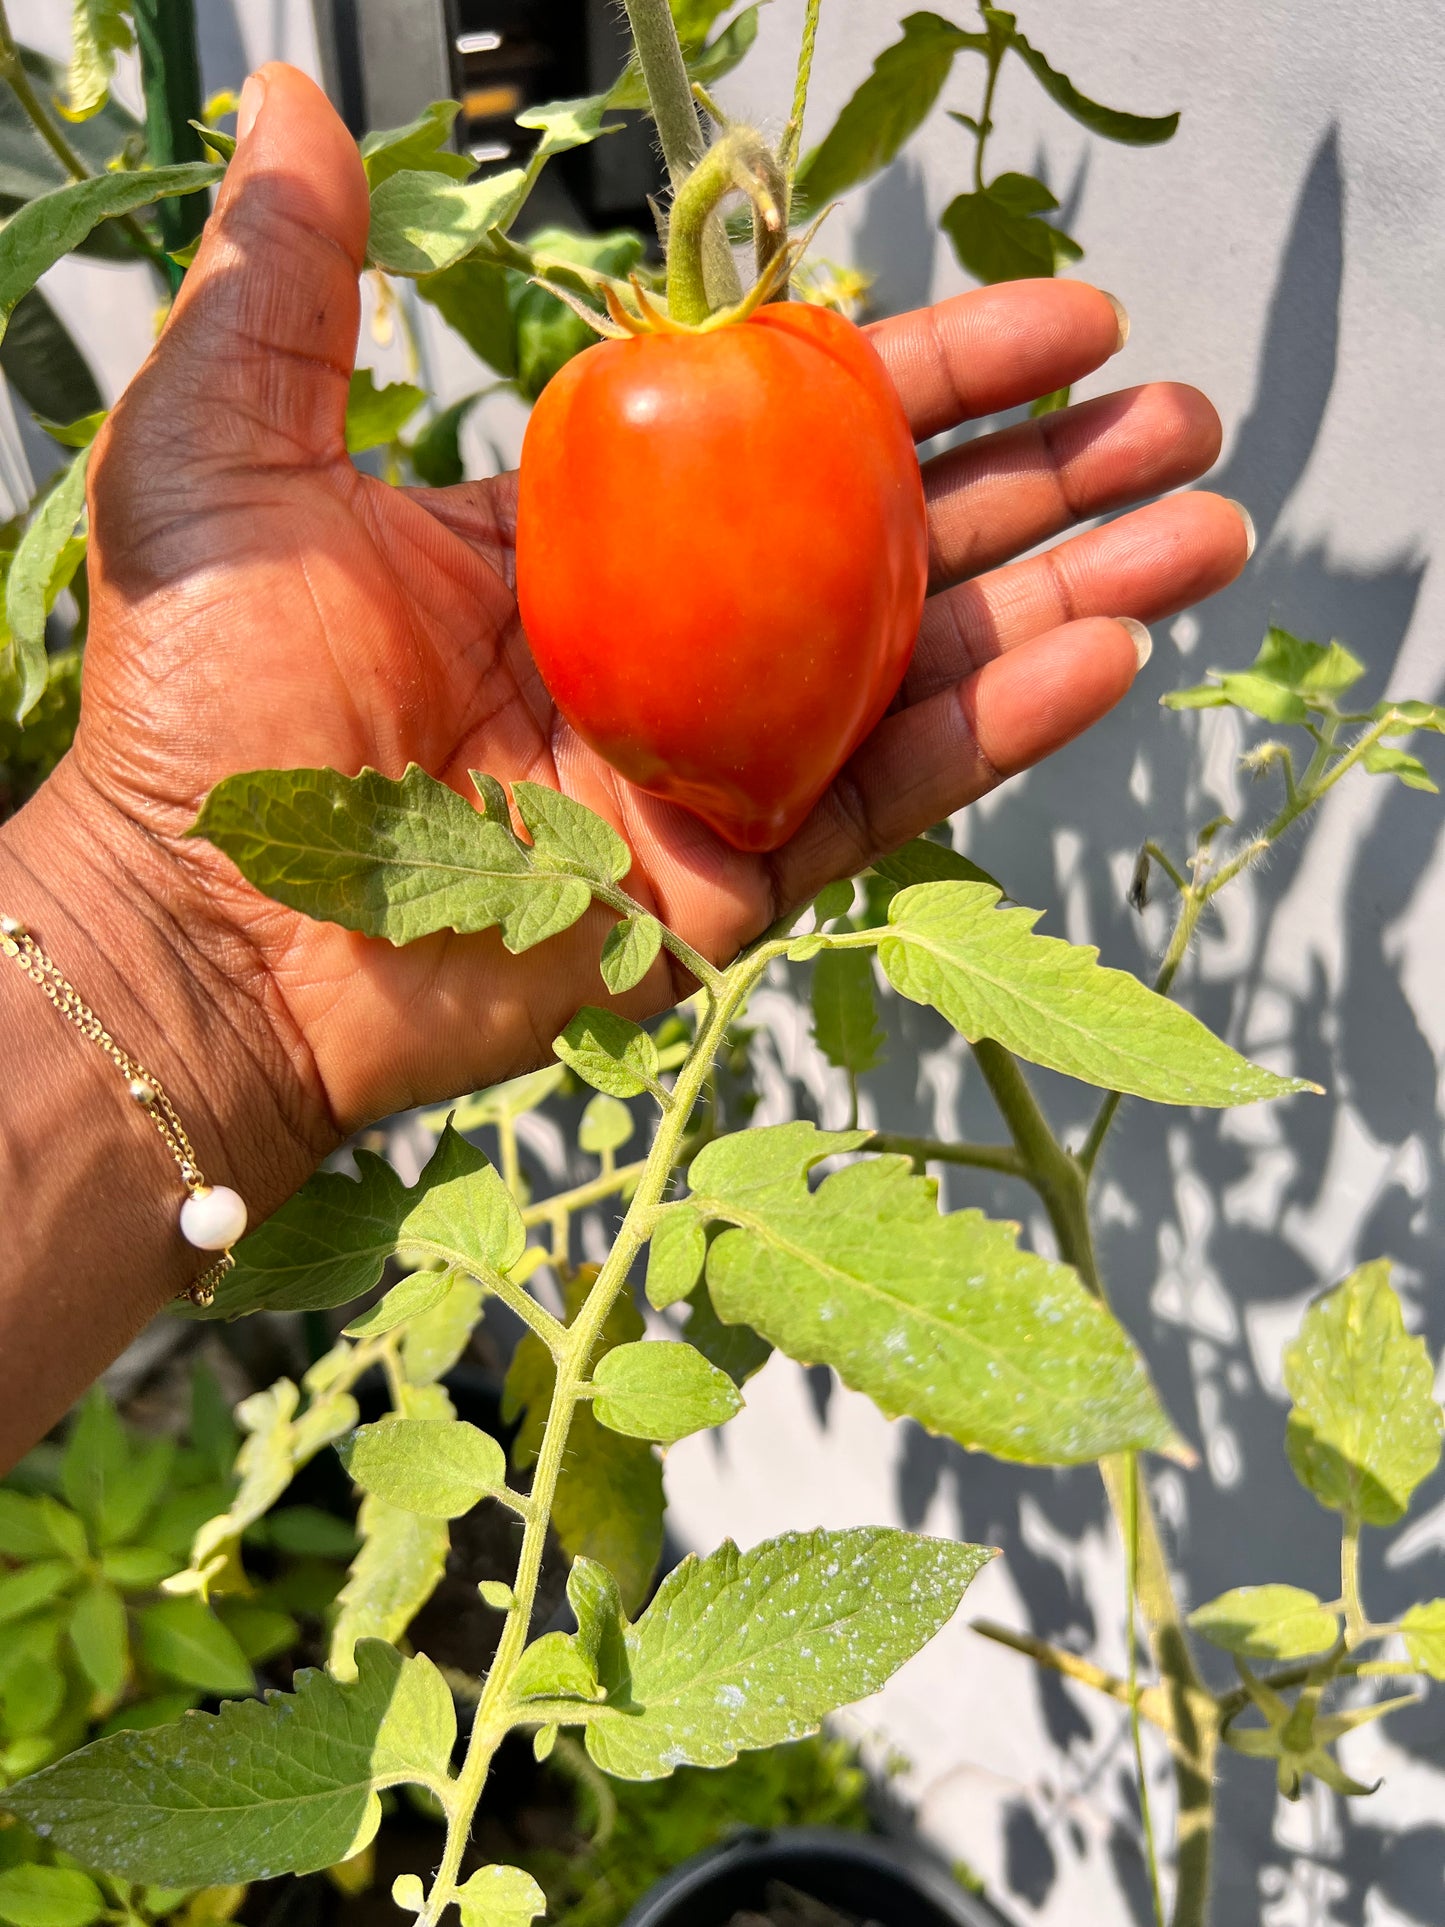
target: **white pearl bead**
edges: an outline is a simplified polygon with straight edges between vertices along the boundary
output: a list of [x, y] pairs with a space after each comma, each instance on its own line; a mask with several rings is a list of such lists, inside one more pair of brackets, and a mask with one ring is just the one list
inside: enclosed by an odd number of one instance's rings
[[225, 1186], [215, 1186], [187, 1198], [181, 1209], [179, 1222], [182, 1235], [193, 1246], [203, 1250], [225, 1250], [241, 1238], [247, 1226], [247, 1207], [237, 1192]]

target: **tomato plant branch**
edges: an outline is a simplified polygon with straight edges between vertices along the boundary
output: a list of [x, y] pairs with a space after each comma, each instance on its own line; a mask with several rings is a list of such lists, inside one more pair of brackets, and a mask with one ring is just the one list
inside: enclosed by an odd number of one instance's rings
[[1094, 1256], [1087, 1215], [1087, 1182], [1080, 1163], [1057, 1139], [1014, 1056], [990, 1039], [980, 1039], [973, 1047], [975, 1058], [1010, 1131], [1020, 1163], [1044, 1203], [1065, 1261], [1074, 1265], [1087, 1288], [1098, 1298], [1107, 1299]]
[[988, 1170], [1033, 1183], [1033, 1172], [1014, 1145], [958, 1143], [889, 1132], [876, 1132], [869, 1148], [879, 1152], [906, 1155], [918, 1163], [941, 1162]]
[[1076, 1681], [1126, 1706], [1137, 1705], [1140, 1714], [1165, 1733], [1172, 1731], [1169, 1704], [1158, 1687], [1131, 1688], [1129, 1683], [1081, 1656], [1028, 1633], [1023, 1633], [986, 1619], [972, 1621], [972, 1629], [982, 1636], [1018, 1652], [1046, 1669]]
[[1143, 1745], [1138, 1687], [1138, 1641], [1136, 1621], [1138, 1586], [1140, 1489], [1139, 1454], [1135, 1451], [1128, 1453], [1126, 1489], [1128, 1504], [1127, 1531], [1125, 1544], [1127, 1675], [1128, 1703], [1137, 1788], [1149, 1880], [1156, 1927], [1166, 1927], [1159, 1872], [1158, 1855]]
[[676, 192], [669, 224], [667, 295], [669, 317], [687, 326], [697, 326], [707, 321], [714, 310], [706, 274], [705, 241], [723, 197], [734, 191], [747, 194], [756, 212], [759, 234], [774, 237], [770, 254], [759, 242], [760, 269], [764, 269], [786, 240], [787, 184], [774, 153], [760, 135], [744, 127], [732, 127], [714, 144]]
[[780, 150], [780, 160], [790, 188], [796, 170], [814, 57], [822, 0], [807, 0], [807, 9], [796, 77], [792, 107]]
[[[724, 972], [696, 1038], [675, 1082], [672, 1107], [665, 1111], [618, 1234], [579, 1313], [563, 1334], [556, 1356], [556, 1378], [536, 1462], [510, 1609], [475, 1715], [464, 1761], [451, 1793], [445, 1853], [419, 1920], [419, 1927], [434, 1927], [453, 1898], [472, 1821], [497, 1748], [512, 1725], [548, 1718], [534, 1703], [516, 1701], [512, 1684], [528, 1640], [547, 1534], [574, 1414], [589, 1392], [590, 1363], [608, 1316], [626, 1284], [633, 1263], [648, 1236], [682, 1145], [687, 1123], [730, 1025], [769, 960], [770, 947], [765, 945]], [[575, 1722], [587, 1718], [586, 1704], [579, 1701], [551, 1707], [552, 1714]]]

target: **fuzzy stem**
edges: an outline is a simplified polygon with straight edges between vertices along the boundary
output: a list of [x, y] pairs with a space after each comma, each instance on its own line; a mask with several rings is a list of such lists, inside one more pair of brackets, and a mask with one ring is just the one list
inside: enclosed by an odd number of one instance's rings
[[780, 151], [780, 160], [790, 187], [796, 170], [815, 51], [821, 4], [821, 0], [807, 0], [807, 10], [796, 78], [792, 108]]
[[[450, 1800], [446, 1850], [417, 1927], [434, 1927], [453, 1898], [470, 1827], [498, 1745], [514, 1724], [533, 1722], [537, 1709], [515, 1704], [511, 1686], [528, 1639], [548, 1529], [575, 1410], [587, 1395], [591, 1359], [609, 1314], [625, 1286], [633, 1262], [645, 1242], [680, 1151], [687, 1122], [732, 1020], [776, 950], [766, 946], [743, 959], [721, 978], [695, 1042], [677, 1077], [672, 1108], [664, 1113], [637, 1188], [611, 1250], [587, 1298], [557, 1352], [556, 1380], [538, 1455], [513, 1593], [514, 1598], [475, 1716], [466, 1755]], [[569, 1701], [570, 1718], [585, 1719], [585, 1709]]]
[[[706, 152], [705, 140], [668, 0], [624, 0], [628, 21], [673, 188], [676, 193]], [[741, 298], [741, 285], [722, 226], [713, 221], [704, 240], [707, 285], [715, 305], [726, 305]]]
[[705, 242], [708, 229], [724, 197], [735, 190], [747, 194], [759, 216], [759, 226], [781, 244], [786, 243], [786, 183], [773, 153], [759, 135], [747, 128], [735, 127], [715, 143], [677, 191], [669, 227], [667, 296], [669, 315], [675, 321], [694, 326], [704, 323], [714, 311], [706, 269]]
[[902, 1154], [921, 1164], [935, 1161], [988, 1170], [1032, 1183], [1034, 1176], [1014, 1145], [957, 1143], [888, 1132], [877, 1132], [872, 1138], [869, 1148], [880, 1153]]

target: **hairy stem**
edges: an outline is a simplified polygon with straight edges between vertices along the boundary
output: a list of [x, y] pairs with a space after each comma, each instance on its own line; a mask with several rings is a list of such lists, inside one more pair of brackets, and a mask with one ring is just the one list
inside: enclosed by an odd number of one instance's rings
[[1138, 1452], [1127, 1454], [1128, 1532], [1126, 1542], [1126, 1629], [1128, 1678], [1127, 1683], [1131, 1733], [1146, 1860], [1156, 1927], [1165, 1927], [1165, 1914], [1161, 1891], [1157, 1849], [1143, 1746], [1138, 1688], [1138, 1642], [1136, 1624], [1138, 1576], [1140, 1486]]
[[907, 1155], [917, 1163], [942, 1162], [989, 1170], [1033, 1183], [1033, 1173], [1014, 1145], [957, 1143], [888, 1132], [878, 1132], [873, 1135], [869, 1148], [878, 1152]]
[[[677, 192], [706, 152], [704, 136], [668, 0], [623, 0], [673, 190]], [[717, 306], [741, 299], [741, 286], [722, 227], [714, 221], [705, 240], [708, 288]]]
[[558, 1351], [556, 1379], [536, 1464], [510, 1608], [496, 1654], [477, 1708], [466, 1755], [451, 1798], [445, 1853], [418, 1927], [434, 1927], [455, 1893], [456, 1880], [473, 1819], [497, 1747], [511, 1726], [546, 1716], [586, 1717], [576, 1701], [560, 1709], [518, 1708], [512, 1697], [512, 1682], [528, 1640], [548, 1528], [575, 1410], [588, 1394], [590, 1362], [608, 1315], [626, 1285], [632, 1264], [646, 1240], [680, 1150], [687, 1123], [732, 1020], [776, 949], [764, 946], [723, 975], [676, 1083], [671, 1107], [664, 1114], [617, 1237], [580, 1312], [565, 1332]]
[[1087, 1185], [1082, 1166], [1057, 1140], [1016, 1060], [1007, 1050], [987, 1038], [973, 1045], [975, 1058], [1014, 1140], [1018, 1158], [1041, 1195], [1065, 1261], [1075, 1266], [1087, 1288], [1096, 1296], [1107, 1300], [1095, 1260], [1087, 1213]]
[[797, 71], [792, 108], [780, 150], [780, 159], [790, 187], [796, 170], [815, 51], [822, 0], [807, 0], [807, 9]]
[[706, 238], [723, 198], [732, 191], [744, 192], [753, 203], [761, 229], [776, 241], [773, 252], [786, 243], [786, 184], [775, 156], [761, 137], [748, 128], [734, 127], [713, 145], [676, 193], [669, 226], [667, 293], [669, 314], [674, 320], [696, 327], [714, 312], [706, 254]]
[[1346, 1645], [1351, 1649], [1370, 1636], [1371, 1628], [1361, 1600], [1359, 1574], [1360, 1519], [1351, 1514], [1345, 1516], [1341, 1548], [1341, 1600], [1344, 1613]]

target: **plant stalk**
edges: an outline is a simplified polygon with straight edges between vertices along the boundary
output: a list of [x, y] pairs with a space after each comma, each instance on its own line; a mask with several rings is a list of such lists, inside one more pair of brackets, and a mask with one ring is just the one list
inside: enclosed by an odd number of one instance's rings
[[[668, 0], [624, 0], [628, 21], [674, 194], [702, 159], [707, 148]], [[713, 306], [726, 306], [742, 298], [741, 284], [722, 226], [714, 220], [705, 239], [707, 287]]]
[[[200, 118], [202, 106], [194, 0], [134, 0], [133, 10], [143, 86], [148, 153], [153, 164], [166, 165], [205, 159], [205, 151], [192, 122]], [[157, 218], [167, 255], [186, 248], [199, 237], [209, 211], [210, 195], [205, 192], [164, 200], [157, 209]], [[185, 270], [168, 258], [166, 265], [173, 290], [178, 289]]]
[[779, 157], [790, 189], [797, 167], [803, 125], [814, 59], [821, 6], [821, 0], [808, 0], [791, 113], [784, 135]]

